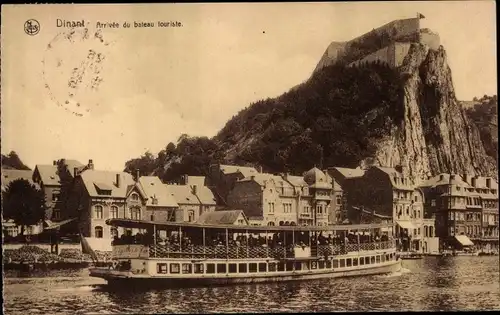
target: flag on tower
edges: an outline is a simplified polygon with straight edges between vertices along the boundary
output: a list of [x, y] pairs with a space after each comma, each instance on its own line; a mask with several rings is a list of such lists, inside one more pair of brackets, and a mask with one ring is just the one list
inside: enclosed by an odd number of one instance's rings
[[421, 19], [425, 18], [425, 16], [423, 14], [419, 13], [417, 13], [418, 18]]

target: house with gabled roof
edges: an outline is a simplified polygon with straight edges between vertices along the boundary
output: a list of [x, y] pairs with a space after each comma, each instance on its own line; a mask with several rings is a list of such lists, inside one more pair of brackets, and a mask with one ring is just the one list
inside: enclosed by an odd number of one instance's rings
[[[265, 225], [275, 226], [280, 225], [328, 225], [328, 215], [332, 188], [325, 174], [317, 168], [313, 168], [300, 177], [287, 174], [276, 175], [265, 173], [259, 173], [237, 180], [229, 194], [227, 200], [230, 207], [243, 210], [246, 216], [250, 218], [253, 225], [261, 222]], [[263, 220], [254, 220], [261, 217]]]
[[200, 224], [209, 225], [248, 225], [249, 221], [242, 210], [218, 210], [220, 211], [208, 212], [204, 213], [200, 216], [196, 222]]
[[200, 186], [191, 182], [191, 184], [187, 183], [180, 185], [174, 185], [166, 184], [165, 186], [175, 201], [178, 205], [174, 215], [170, 217], [170, 221], [181, 222], [195, 222], [202, 214], [215, 211], [217, 204], [216, 199], [212, 191], [206, 186]]
[[227, 205], [227, 200], [229, 192], [231, 191], [237, 181], [255, 175], [259, 174], [256, 168], [247, 166], [228, 165], [220, 164], [214, 164], [210, 166], [210, 168], [208, 181], [207, 185], [211, 188], [219, 202]]

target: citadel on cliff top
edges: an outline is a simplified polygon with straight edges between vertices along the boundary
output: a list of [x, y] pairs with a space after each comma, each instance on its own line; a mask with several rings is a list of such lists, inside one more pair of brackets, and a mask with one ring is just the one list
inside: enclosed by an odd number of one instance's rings
[[365, 62], [372, 62], [378, 60], [387, 64], [392, 67], [397, 67], [401, 65], [410, 48], [411, 44], [418, 42], [426, 45], [431, 49], [437, 50], [440, 45], [440, 39], [438, 34], [433, 33], [428, 29], [420, 29], [420, 18], [409, 18], [396, 20], [386, 24], [347, 42], [333, 42], [329, 45], [315, 69], [315, 72], [322, 68], [333, 64], [343, 58], [350, 56], [356, 56], [355, 60], [348, 60], [348, 65], [353, 65]]

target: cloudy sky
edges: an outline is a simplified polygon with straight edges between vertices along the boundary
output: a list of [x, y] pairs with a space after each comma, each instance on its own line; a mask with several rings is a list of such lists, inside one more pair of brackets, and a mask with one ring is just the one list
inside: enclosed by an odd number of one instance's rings
[[[427, 16], [420, 24], [438, 33], [447, 52], [458, 99], [469, 100], [476, 96], [496, 94], [496, 36], [495, 3], [491, 1], [435, 2], [314, 3], [145, 5], [42, 5], [4, 6], [2, 12], [2, 77], [1, 110], [2, 154], [15, 150], [30, 167], [64, 157], [85, 162], [91, 158], [98, 169], [122, 170], [127, 159], [139, 156], [147, 150], [156, 153], [182, 134], [214, 136], [227, 120], [249, 104], [260, 99], [279, 95], [308, 78], [330, 42], [348, 40], [395, 19], [415, 17], [418, 11]], [[181, 21], [182, 28], [134, 28], [133, 22]], [[84, 20], [89, 33], [56, 27], [57, 20]], [[28, 19], [36, 19], [40, 25], [39, 34], [28, 36], [23, 29]], [[95, 36], [97, 23], [118, 22], [120, 29], [105, 28]], [[123, 22], [131, 23], [132, 28], [124, 29]]]

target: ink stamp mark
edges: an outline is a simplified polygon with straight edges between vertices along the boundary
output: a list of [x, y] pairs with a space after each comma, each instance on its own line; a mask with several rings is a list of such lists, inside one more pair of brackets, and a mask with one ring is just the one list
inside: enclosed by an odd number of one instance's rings
[[101, 30], [91, 31], [87, 28], [80, 28], [78, 29], [71, 29], [60, 33], [48, 43], [42, 62], [43, 64], [43, 74], [44, 86], [52, 101], [58, 106], [78, 116], [82, 116], [91, 112], [92, 109], [99, 105], [99, 88], [104, 81], [103, 74], [103, 66], [107, 57], [111, 43], [105, 40]]

